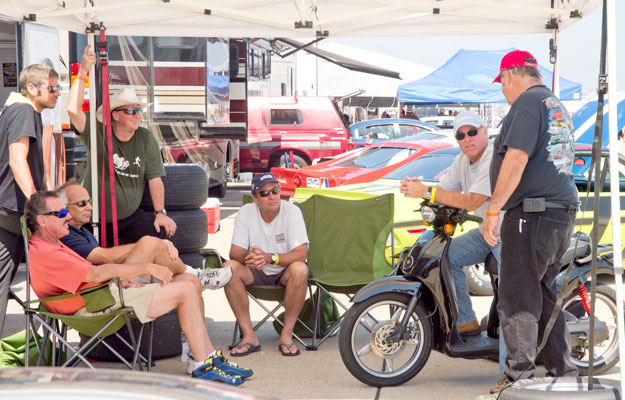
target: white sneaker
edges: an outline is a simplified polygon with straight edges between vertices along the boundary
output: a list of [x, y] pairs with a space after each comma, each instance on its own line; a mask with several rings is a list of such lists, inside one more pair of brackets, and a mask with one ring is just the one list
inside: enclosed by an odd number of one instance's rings
[[233, 275], [233, 271], [231, 267], [224, 268], [209, 268], [201, 270], [199, 274], [199, 278], [201, 282], [203, 289], [212, 289], [212, 290], [221, 288], [230, 282]]

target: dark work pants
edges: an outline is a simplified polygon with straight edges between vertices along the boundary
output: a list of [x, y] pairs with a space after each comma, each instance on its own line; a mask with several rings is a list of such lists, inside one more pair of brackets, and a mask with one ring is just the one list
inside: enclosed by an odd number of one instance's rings
[[[134, 243], [144, 236], [154, 236], [162, 239], [166, 238], [165, 228], [161, 227], [160, 232], [156, 232], [154, 225], [155, 216], [153, 212], [147, 212], [141, 209], [137, 209], [133, 214], [126, 218], [118, 221], [119, 244]], [[112, 223], [107, 223], [107, 247], [113, 247], [113, 232]]]
[[17, 271], [19, 264], [24, 252], [24, 245], [22, 236], [13, 233], [0, 227], [0, 337], [3, 337], [2, 333], [6, 312], [10, 287], [12, 281]]
[[[545, 212], [525, 213], [520, 206], [507, 211], [501, 227], [502, 246], [501, 253], [501, 271], [498, 310], [508, 355], [503, 372], [512, 380], [525, 379], [534, 376], [536, 348], [542, 339], [545, 327], [550, 317], [557, 299], [555, 280], [561, 268], [560, 258], [569, 245], [575, 219], [575, 214], [564, 209], [547, 208]], [[578, 376], [578, 371], [570, 359], [571, 343], [564, 315], [560, 312], [542, 352], [546, 369], [552, 376]]]

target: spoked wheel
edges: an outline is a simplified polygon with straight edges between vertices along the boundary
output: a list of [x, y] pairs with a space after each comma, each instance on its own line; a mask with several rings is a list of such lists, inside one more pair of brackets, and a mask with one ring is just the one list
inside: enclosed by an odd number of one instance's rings
[[340, 330], [339, 341], [340, 354], [345, 365], [352, 375], [362, 382], [375, 387], [393, 386], [401, 384], [413, 378], [422, 368], [429, 357], [432, 347], [432, 323], [420, 302], [411, 316], [404, 336], [398, 340], [391, 340], [390, 337], [399, 326], [405, 314], [410, 297], [399, 293], [384, 293], [370, 298], [352, 306], [345, 316]]
[[[595, 374], [601, 374], [610, 370], [618, 361], [618, 338], [616, 334], [617, 322], [616, 294], [612, 288], [604, 284], [597, 284], [596, 289], [595, 318], [595, 338], [593, 370]], [[572, 348], [572, 361], [578, 367], [580, 375], [588, 376], [589, 364], [589, 353], [590, 339], [587, 332], [575, 333], [576, 328], [581, 330], [590, 323], [590, 317], [584, 308], [578, 291], [574, 290], [572, 294], [565, 300], [562, 307], [567, 311], [566, 315], [568, 327], [571, 332]], [[590, 299], [590, 283], [586, 283], [586, 288]]]

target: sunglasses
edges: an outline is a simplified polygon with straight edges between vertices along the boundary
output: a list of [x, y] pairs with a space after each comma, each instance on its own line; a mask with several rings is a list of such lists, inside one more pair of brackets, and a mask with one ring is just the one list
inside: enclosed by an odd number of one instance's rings
[[267, 197], [271, 194], [272, 194], [276, 195], [280, 193], [280, 188], [278, 185], [273, 188], [269, 190], [257, 191], [256, 193], [261, 197]]
[[61, 89], [61, 85], [58, 84], [45, 86], [36, 84], [33, 86], [45, 89], [47, 89], [50, 94], [54, 94], [55, 93]]
[[142, 109], [137, 107], [128, 107], [130, 108], [119, 109], [113, 110], [115, 111], [119, 111], [123, 112], [127, 115], [134, 115], [138, 113], [142, 113]]
[[66, 208], [61, 210], [55, 211], [51, 211], [44, 213], [40, 214], [42, 215], [57, 216], [55, 217], [61, 218], [65, 218], [68, 214], [68, 209]]
[[[466, 132], [466, 133], [469, 137], [473, 137], [477, 135], [478, 133], [478, 129], [472, 129]], [[464, 139], [465, 137], [465, 133], [457, 133], [455, 136], [456, 140], [460, 141]]]
[[73, 203], [69, 203], [69, 205], [76, 205], [81, 208], [87, 206], [88, 204], [92, 204], [92, 200], [90, 199], [88, 200], [81, 200]]

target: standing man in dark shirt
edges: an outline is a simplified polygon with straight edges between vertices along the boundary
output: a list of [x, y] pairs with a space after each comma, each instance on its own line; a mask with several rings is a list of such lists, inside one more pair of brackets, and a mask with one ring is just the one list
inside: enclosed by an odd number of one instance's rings
[[[506, 210], [501, 227], [501, 273], [498, 310], [508, 355], [504, 369], [505, 377], [490, 391], [495, 394], [510, 382], [534, 376], [536, 347], [541, 340], [555, 304], [557, 296], [555, 280], [561, 268], [560, 258], [569, 245], [579, 201], [572, 173], [574, 158], [574, 141], [570, 117], [564, 106], [542, 82], [535, 58], [528, 52], [516, 50], [506, 55], [501, 62], [500, 73], [493, 82], [501, 82], [503, 93], [511, 107], [503, 122], [500, 133], [495, 140], [490, 173], [493, 192], [483, 227], [484, 240], [491, 245], [495, 245], [500, 210]], [[570, 359], [571, 344], [564, 316], [560, 312], [542, 352], [545, 366], [549, 374], [556, 377], [578, 375], [578, 371]]]
[[23, 241], [21, 235], [20, 220], [26, 200], [35, 192], [45, 188], [42, 143], [42, 127], [41, 112], [48, 108], [54, 108], [60, 93], [60, 87], [58, 83], [58, 73], [48, 66], [35, 64], [23, 69], [19, 79], [20, 93], [11, 93], [0, 118], [0, 338], [3, 327], [10, 286], [24, 251]]

